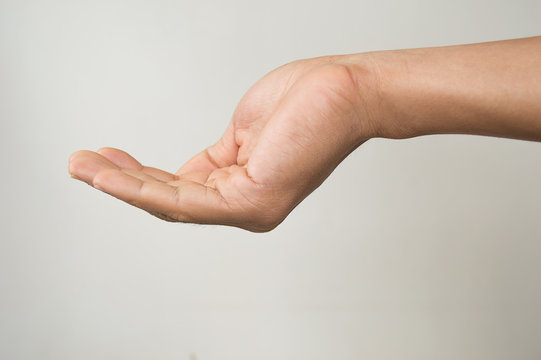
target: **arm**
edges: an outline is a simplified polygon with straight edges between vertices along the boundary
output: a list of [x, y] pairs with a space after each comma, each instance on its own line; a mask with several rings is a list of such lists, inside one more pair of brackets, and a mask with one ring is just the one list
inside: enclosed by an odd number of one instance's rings
[[404, 138], [430, 134], [457, 133], [498, 136], [541, 141], [541, 37], [459, 46], [378, 52], [323, 57], [292, 62], [276, 69], [252, 86], [240, 101], [224, 134], [216, 143], [195, 156], [174, 173], [144, 166], [123, 151], [106, 147], [97, 151], [78, 151], [70, 157], [69, 172], [76, 178], [165, 220], [237, 226], [252, 231], [269, 231], [278, 225], [296, 205], [317, 188], [345, 157], [365, 141], [373, 137]]
[[[372, 53], [373, 71], [378, 76], [380, 109], [377, 121], [380, 125], [381, 137], [404, 138], [431, 134], [456, 133], [494, 136], [541, 141], [541, 37], [444, 47], [380, 52]], [[359, 54], [351, 57], [353, 67], [365, 55]]]

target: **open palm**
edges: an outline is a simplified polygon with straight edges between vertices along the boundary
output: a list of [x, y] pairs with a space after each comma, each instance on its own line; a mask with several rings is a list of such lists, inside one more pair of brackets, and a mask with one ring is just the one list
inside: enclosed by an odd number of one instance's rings
[[271, 72], [253, 86], [240, 101], [228, 127], [220, 140], [192, 158], [174, 174], [143, 165], [122, 150], [104, 147], [96, 152], [83, 150], [75, 152], [69, 159], [69, 172], [76, 178], [167, 221], [174, 221], [237, 226], [252, 231], [269, 231], [279, 224], [295, 206], [321, 184], [337, 165], [371, 133], [359, 92], [359, 80], [349, 66], [339, 63], [339, 57], [324, 57], [292, 62]]

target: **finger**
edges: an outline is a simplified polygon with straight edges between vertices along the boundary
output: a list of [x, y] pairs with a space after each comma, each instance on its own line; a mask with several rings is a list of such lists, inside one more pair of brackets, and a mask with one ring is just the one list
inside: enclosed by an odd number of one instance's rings
[[176, 173], [178, 176], [192, 172], [211, 172], [217, 168], [225, 167], [236, 164], [238, 151], [238, 145], [235, 140], [233, 123], [231, 122], [220, 140], [215, 144], [207, 148], [193, 157], [180, 168]]
[[179, 177], [189, 173], [196, 172], [203, 172], [210, 173], [215, 169], [219, 167], [219, 161], [215, 160], [215, 156], [211, 155], [213, 152], [210, 147], [199, 153], [186, 162], [176, 173]]
[[118, 169], [119, 167], [106, 158], [94, 152], [86, 150], [82, 150], [74, 153], [70, 156], [68, 170], [72, 177], [92, 185], [92, 181], [95, 175], [100, 171], [104, 169]]
[[142, 181], [160, 181], [156, 179], [156, 178], [141, 171], [130, 169], [120, 169], [120, 171], [124, 172], [124, 173], [129, 175]]
[[190, 181], [195, 182], [201, 184], [205, 184], [208, 178], [209, 178], [210, 172], [204, 171], [201, 171], [197, 172], [191, 172], [183, 174], [178, 176], [178, 179], [173, 181], [169, 182], [169, 184], [173, 184], [177, 181], [181, 182], [184, 181]]
[[97, 150], [97, 152], [111, 161], [121, 168], [125, 168], [137, 170], [141, 170], [144, 166], [142, 164], [130, 155], [122, 150], [109, 147], [104, 147]]
[[167, 182], [174, 181], [178, 179], [178, 176], [170, 173], [166, 171], [152, 167], [143, 166], [142, 172], [146, 174], [151, 176], [156, 179], [163, 182]]
[[232, 170], [239, 167], [235, 165], [234, 165], [226, 167], [216, 169], [210, 173], [205, 184], [206, 186], [215, 187], [214, 185], [217, 179], [222, 178], [228, 178], [231, 174], [234, 171]]
[[[142, 181], [149, 181], [147, 182], [156, 181], [160, 181], [155, 178], [141, 171], [130, 169], [125, 168], [119, 170], [122, 171], [122, 172]], [[178, 220], [160, 212], [147, 210], [149, 213], [163, 220], [168, 221], [178, 221]]]
[[[169, 185], [174, 186], [178, 186], [184, 184], [189, 181], [194, 182], [201, 184], [205, 184], [206, 180], [208, 179], [209, 175], [208, 173], [189, 173], [179, 177], [175, 177], [175, 180], [165, 182]], [[142, 171], [135, 170], [131, 169], [126, 169], [124, 168], [119, 170], [131, 176], [144, 181], [161, 181], [154, 177]]]
[[131, 169], [140, 171], [145, 173], [151, 176], [160, 181], [167, 182], [172, 181], [177, 179], [177, 176], [166, 171], [159, 169], [151, 167], [144, 166], [138, 161], [130, 155], [122, 150], [109, 147], [103, 147], [105, 148], [100, 148], [97, 152], [121, 168]]
[[104, 169], [97, 174], [94, 179], [94, 186], [99, 189], [119, 199], [152, 213], [157, 213], [165, 215], [170, 219], [176, 219], [183, 222], [225, 224], [230, 223], [231, 213], [228, 206], [218, 192], [214, 190], [197, 183], [186, 181], [177, 186], [173, 186], [157, 181], [145, 181], [116, 169]]

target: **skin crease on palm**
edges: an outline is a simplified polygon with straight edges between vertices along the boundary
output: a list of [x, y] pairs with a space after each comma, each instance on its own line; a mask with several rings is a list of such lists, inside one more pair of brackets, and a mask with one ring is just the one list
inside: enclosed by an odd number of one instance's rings
[[324, 57], [295, 61], [275, 69], [250, 88], [240, 101], [224, 134], [217, 142], [192, 158], [174, 174], [142, 165], [127, 153], [113, 148], [102, 148], [96, 152], [84, 150], [75, 152], [69, 159], [69, 171], [72, 176], [167, 221], [230, 225], [256, 232], [268, 231], [279, 225], [294, 207], [320, 185], [346, 156], [371, 137], [403, 138], [438, 133], [459, 133], [498, 136], [541, 141], [541, 67], [541, 37], [530, 38], [469, 45]]

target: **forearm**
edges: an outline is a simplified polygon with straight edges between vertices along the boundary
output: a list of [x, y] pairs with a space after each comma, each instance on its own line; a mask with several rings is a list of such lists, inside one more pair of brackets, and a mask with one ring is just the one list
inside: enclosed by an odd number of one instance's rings
[[406, 138], [429, 134], [456, 133], [495, 136], [541, 141], [541, 37], [530, 38], [456, 46], [376, 52], [348, 56], [347, 60], [356, 69], [368, 70], [372, 83], [370, 87], [376, 94], [366, 97], [374, 125], [375, 136], [391, 138]]

